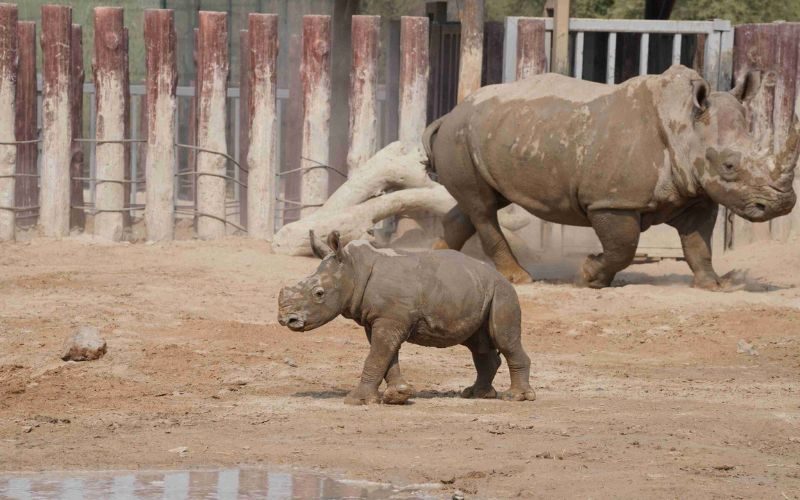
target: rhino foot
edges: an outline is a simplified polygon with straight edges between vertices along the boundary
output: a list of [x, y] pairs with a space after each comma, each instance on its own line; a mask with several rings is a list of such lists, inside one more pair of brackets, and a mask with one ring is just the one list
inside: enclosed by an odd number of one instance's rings
[[478, 388], [474, 385], [464, 389], [461, 393], [461, 398], [480, 399], [493, 399], [497, 398], [497, 391], [491, 386]]
[[535, 391], [530, 387], [526, 389], [511, 389], [502, 393], [501, 398], [506, 401], [534, 401], [536, 397]]
[[723, 284], [720, 279], [716, 276], [695, 276], [692, 285], [695, 288], [712, 291], [721, 291], [723, 288]]
[[575, 285], [580, 287], [599, 288], [604, 288], [609, 286], [613, 280], [613, 275], [609, 278], [603, 271], [603, 264], [600, 256], [594, 255], [588, 255], [584, 262]]
[[497, 270], [507, 279], [512, 283], [517, 284], [526, 284], [533, 283], [533, 278], [523, 269], [519, 267], [513, 269], [508, 269], [498, 268]]
[[344, 403], [350, 405], [364, 405], [378, 403], [380, 400], [377, 390], [369, 390], [358, 387], [352, 391], [344, 398]]
[[397, 385], [391, 385], [384, 391], [382, 401], [385, 404], [403, 404], [415, 394], [413, 387], [407, 384], [399, 384]]

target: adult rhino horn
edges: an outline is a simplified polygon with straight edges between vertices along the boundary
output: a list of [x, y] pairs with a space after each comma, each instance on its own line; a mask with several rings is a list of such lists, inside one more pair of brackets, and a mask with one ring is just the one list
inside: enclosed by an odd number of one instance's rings
[[787, 173], [792, 172], [797, 162], [800, 151], [800, 94], [795, 103], [795, 108], [793, 118], [783, 150], [777, 156], [776, 161], [782, 172]]

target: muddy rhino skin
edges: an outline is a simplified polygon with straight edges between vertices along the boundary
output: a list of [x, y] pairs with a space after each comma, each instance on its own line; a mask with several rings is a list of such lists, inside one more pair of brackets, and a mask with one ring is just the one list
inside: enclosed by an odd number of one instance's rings
[[403, 404], [414, 393], [400, 373], [398, 354], [402, 342], [441, 348], [462, 344], [471, 350], [477, 373], [476, 382], [461, 393], [464, 398], [495, 398], [497, 393], [491, 384], [501, 363], [498, 353], [502, 353], [508, 362], [511, 378], [511, 389], [502, 395], [504, 399], [523, 401], [536, 399], [529, 382], [530, 361], [521, 344], [521, 314], [518, 299], [513, 286], [490, 266], [455, 251], [434, 251], [419, 253], [403, 253], [375, 248], [367, 242], [358, 240], [340, 248], [338, 232], [332, 232], [326, 245], [310, 235], [315, 255], [323, 259], [315, 273], [295, 285], [284, 287], [279, 294], [279, 323], [295, 331], [308, 331], [323, 325], [340, 314], [364, 327], [371, 347], [363, 368], [360, 384], [347, 395], [345, 402], [349, 404], [365, 404], [379, 401], [378, 387], [384, 378], [388, 386], [383, 395], [383, 403]]
[[548, 73], [512, 83], [483, 87], [426, 129], [422, 140], [438, 178], [459, 204], [444, 220], [444, 240], [436, 247], [458, 249], [477, 231], [486, 254], [492, 258], [498, 270], [512, 282], [531, 281], [514, 256], [497, 223], [497, 210], [514, 202], [541, 219], [560, 224], [594, 227], [604, 253], [586, 258], [578, 282], [596, 288], [608, 286], [616, 273], [629, 265], [635, 254], [640, 233], [655, 224], [667, 223], [677, 229], [696, 286], [716, 290], [721, 283], [711, 264], [711, 240], [719, 203], [750, 221], [764, 221], [790, 212], [796, 199], [792, 186], [800, 132], [795, 119], [782, 152], [773, 155], [766, 147], [770, 137], [751, 137], [745, 117], [745, 107], [761, 88], [760, 72], [747, 73], [731, 92], [710, 92], [707, 83], [694, 70], [675, 65], [662, 74], [634, 78], [618, 85], [599, 84]]

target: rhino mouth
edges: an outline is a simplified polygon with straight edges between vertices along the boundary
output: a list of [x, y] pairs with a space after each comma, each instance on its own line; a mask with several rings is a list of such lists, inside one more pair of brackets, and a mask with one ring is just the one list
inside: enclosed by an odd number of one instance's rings
[[763, 222], [790, 213], [796, 202], [796, 197], [794, 192], [790, 192], [781, 194], [776, 200], [767, 201], [763, 200], [755, 201], [746, 204], [739, 215], [752, 222]]
[[279, 323], [284, 326], [287, 326], [290, 330], [297, 331], [304, 331], [305, 321], [299, 316], [295, 314], [290, 314], [286, 316], [279, 319]]

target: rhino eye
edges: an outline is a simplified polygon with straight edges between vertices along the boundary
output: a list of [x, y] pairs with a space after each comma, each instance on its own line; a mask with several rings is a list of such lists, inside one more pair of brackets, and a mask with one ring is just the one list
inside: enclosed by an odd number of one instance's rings
[[323, 288], [321, 287], [315, 287], [312, 292], [315, 298], [320, 299], [324, 296], [325, 292]]

